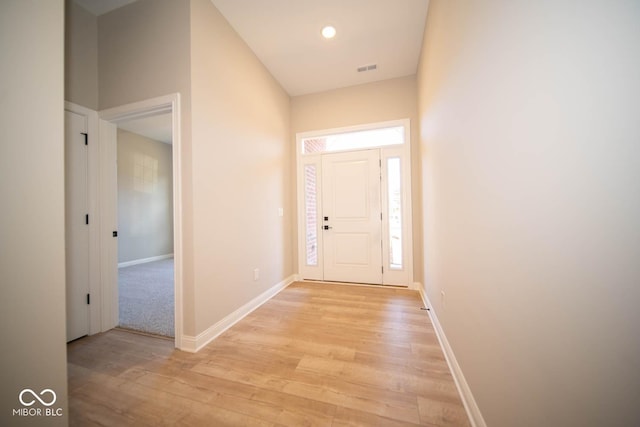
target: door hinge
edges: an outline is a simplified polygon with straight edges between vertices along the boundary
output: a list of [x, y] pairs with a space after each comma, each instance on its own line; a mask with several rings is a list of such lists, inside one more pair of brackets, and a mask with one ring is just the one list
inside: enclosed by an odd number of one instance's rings
[[384, 268], [385, 267], [381, 266], [381, 271], [383, 275], [384, 273]]
[[84, 133], [80, 133], [84, 136], [84, 141], [85, 145], [88, 145], [88, 134], [83, 132]]
[[87, 305], [90, 305], [90, 294], [88, 293], [86, 297], [87, 299]]
[[380, 219], [383, 220], [383, 214], [381, 211], [380, 215]]
[[86, 214], [85, 217], [85, 224], [88, 225], [89, 223], [89, 214]]

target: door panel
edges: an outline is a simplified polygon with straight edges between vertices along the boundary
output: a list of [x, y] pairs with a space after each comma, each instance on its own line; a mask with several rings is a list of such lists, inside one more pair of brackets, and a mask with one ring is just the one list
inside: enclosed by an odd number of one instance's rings
[[371, 246], [370, 233], [350, 233], [344, 232], [334, 235], [334, 257], [336, 264], [344, 267], [353, 266], [367, 266], [371, 261], [369, 251]]
[[323, 238], [324, 248], [324, 280], [364, 283], [382, 284], [380, 172], [380, 157], [379, 150], [365, 150], [356, 152], [329, 154], [322, 155]]
[[65, 202], [66, 212], [65, 217], [66, 233], [65, 237], [66, 273], [67, 342], [89, 334], [89, 311], [86, 297], [89, 293], [89, 228], [87, 224], [88, 204], [88, 152], [83, 133], [87, 132], [86, 117], [69, 111], [65, 111]]

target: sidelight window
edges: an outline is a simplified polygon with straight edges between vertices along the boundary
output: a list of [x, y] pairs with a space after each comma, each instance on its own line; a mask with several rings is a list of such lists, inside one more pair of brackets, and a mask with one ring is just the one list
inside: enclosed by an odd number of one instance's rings
[[403, 269], [403, 256], [402, 249], [403, 245], [402, 238], [402, 215], [401, 170], [401, 160], [399, 157], [387, 158], [388, 206], [389, 249], [389, 267], [392, 269]]
[[306, 164], [304, 169], [305, 219], [306, 264], [310, 266], [316, 266], [318, 263], [318, 220], [317, 197], [317, 173], [315, 164]]

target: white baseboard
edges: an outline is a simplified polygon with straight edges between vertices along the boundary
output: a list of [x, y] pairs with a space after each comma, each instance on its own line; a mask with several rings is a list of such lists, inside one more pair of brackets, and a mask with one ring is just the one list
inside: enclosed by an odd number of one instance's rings
[[194, 353], [198, 351], [208, 344], [228, 329], [259, 307], [296, 280], [297, 275], [292, 275], [272, 287], [242, 306], [195, 337], [191, 336], [183, 335], [181, 342], [181, 350]]
[[135, 265], [147, 263], [175, 257], [173, 253], [169, 254], [162, 255], [146, 258], [129, 261], [120, 263], [118, 263], [118, 268], [121, 268]]
[[468, 384], [456, 359], [452, 349], [448, 341], [426, 292], [421, 284], [416, 284], [425, 305], [429, 309], [428, 313], [434, 327], [437, 337], [444, 352], [445, 358], [449, 367], [466, 411], [469, 417], [472, 427], [487, 427], [479, 408], [472, 394]]

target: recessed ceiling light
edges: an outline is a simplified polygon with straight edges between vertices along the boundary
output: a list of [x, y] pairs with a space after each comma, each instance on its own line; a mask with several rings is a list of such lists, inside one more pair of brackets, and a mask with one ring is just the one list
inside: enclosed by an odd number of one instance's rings
[[333, 38], [336, 34], [336, 29], [332, 26], [328, 25], [328, 26], [323, 27], [321, 32], [323, 37], [327, 39], [329, 39]]

